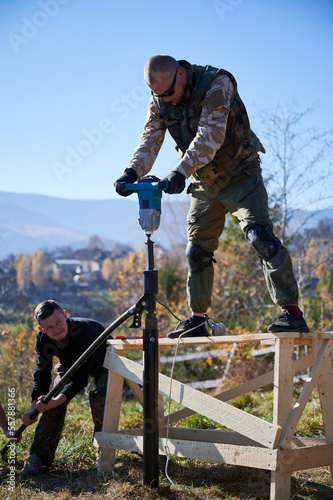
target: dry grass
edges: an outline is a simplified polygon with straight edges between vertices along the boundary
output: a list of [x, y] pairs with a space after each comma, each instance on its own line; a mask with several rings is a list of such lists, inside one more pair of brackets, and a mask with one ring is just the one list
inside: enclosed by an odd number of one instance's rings
[[[270, 475], [269, 471], [220, 464], [195, 460], [172, 458], [169, 463], [168, 474], [175, 486], [170, 483], [165, 473], [165, 457], [160, 458], [159, 467], [160, 471], [159, 488], [153, 489], [143, 485], [142, 456], [136, 453], [118, 451], [114, 474], [98, 474], [92, 443], [92, 424], [87, 402], [74, 401], [71, 405], [62, 439], [58, 448], [56, 459], [51, 469], [30, 480], [23, 480], [19, 474], [32, 439], [34, 428], [29, 428], [23, 436], [22, 447], [17, 447], [16, 472], [14, 492], [9, 490], [7, 481], [8, 467], [4, 463], [0, 476], [0, 498], [11, 500], [31, 499], [42, 500], [47, 499], [66, 500], [75, 499], [114, 500], [118, 499], [147, 500], [157, 499], [186, 500], [213, 500], [217, 499], [236, 500], [269, 499], [270, 493]], [[332, 482], [328, 468], [314, 469], [292, 474], [291, 499], [333, 499]], [[271, 414], [272, 397], [269, 393], [255, 393], [243, 400], [238, 399], [234, 404], [262, 417]], [[315, 395], [309, 404], [308, 415], [300, 424], [304, 435], [321, 435], [321, 418], [317, 399]], [[122, 415], [123, 428], [138, 424], [142, 421], [138, 404], [130, 402], [124, 409]], [[202, 420], [193, 417], [193, 421], [187, 421], [186, 425], [197, 426]], [[211, 421], [205, 421], [205, 425], [209, 427], [217, 426]]]
[[[80, 499], [109, 500], [121, 499], [146, 500], [156, 499], [191, 500], [204, 500], [231, 499], [236, 500], [269, 499], [270, 483], [270, 475], [267, 471], [189, 460], [173, 459], [167, 471], [175, 486], [171, 485], [165, 476], [164, 471], [165, 459], [160, 459], [160, 477], [159, 488], [153, 489], [143, 485], [142, 468], [142, 456], [137, 454], [119, 452], [113, 475], [98, 475], [95, 467], [87, 468], [68, 468], [59, 466], [52, 467], [48, 473], [43, 473], [34, 479], [24, 480], [17, 477], [14, 492], [9, 492], [4, 481], [0, 488], [1, 497], [9, 500], [28, 499], [42, 500], [46, 499], [68, 500], [74, 498]], [[305, 471], [292, 475], [292, 499], [333, 499], [330, 473], [325, 468], [311, 471]], [[4, 470], [0, 480], [4, 480]]]

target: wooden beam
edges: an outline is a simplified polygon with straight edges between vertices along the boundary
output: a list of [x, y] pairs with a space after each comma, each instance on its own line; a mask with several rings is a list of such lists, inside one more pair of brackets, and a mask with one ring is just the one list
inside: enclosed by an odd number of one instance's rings
[[142, 406], [143, 404], [143, 392], [141, 388], [137, 383], [132, 381], [128, 379], [126, 379], [126, 381], [128, 384], [134, 395], [137, 399]]
[[294, 341], [289, 339], [277, 340], [276, 347], [274, 370], [274, 396], [273, 419], [274, 424], [284, 427], [292, 410], [293, 404], [293, 371]]
[[[165, 450], [167, 446], [172, 456], [194, 459], [206, 460], [215, 462], [263, 469], [274, 470], [277, 465], [277, 450], [273, 450], [249, 446], [229, 445], [218, 443], [200, 442], [196, 442], [178, 439], [167, 439], [161, 438], [159, 441], [159, 451], [160, 455], [165, 455]], [[143, 437], [117, 433], [111, 434], [103, 432], [96, 434], [96, 438], [100, 446], [143, 453]]]
[[256, 442], [236, 432], [232, 431], [224, 431], [212, 429], [202, 429], [178, 427], [170, 427], [168, 431], [168, 437], [171, 439], [181, 439], [190, 441], [195, 441], [217, 443], [233, 445], [263, 447]]
[[[325, 438], [327, 444], [333, 444], [333, 401], [332, 397], [333, 391], [333, 376], [331, 358], [330, 360], [329, 356], [318, 379], [318, 389], [321, 405]], [[318, 341], [313, 341], [313, 350], [316, 356], [319, 352], [321, 343], [318, 339]], [[333, 481], [333, 468], [331, 465], [331, 476]]]
[[[293, 369], [294, 339], [280, 339], [276, 341], [274, 371], [274, 395], [273, 418], [273, 423], [278, 426], [284, 428], [293, 406]], [[290, 495], [291, 481], [291, 476], [289, 472], [273, 470], [271, 474], [271, 487], [270, 492], [272, 500], [276, 500], [289, 499]], [[287, 444], [291, 445], [291, 436]]]
[[325, 438], [311, 437], [294, 436], [292, 439], [292, 447], [295, 448], [300, 448], [304, 447], [317, 446], [321, 445], [326, 444], [326, 442]]
[[[254, 333], [252, 334], [218, 336], [196, 337], [189, 337], [172, 339], [165, 337], [159, 337], [158, 341], [159, 343], [159, 348], [175, 346], [179, 343], [179, 345], [211, 345], [228, 344], [236, 342], [239, 343], [259, 342], [265, 339], [275, 340], [277, 338], [285, 338], [286, 333]], [[118, 349], [141, 349], [143, 344], [143, 339], [131, 338], [126, 338], [124, 339], [111, 339], [107, 341], [108, 345], [116, 347]], [[297, 338], [302, 334], [296, 333], [289, 333], [288, 336]]]
[[[159, 337], [159, 347], [162, 351], [164, 347], [168, 348], [179, 343], [179, 345], [214, 345], [236, 343], [260, 342], [271, 341], [274, 343], [276, 339], [293, 338], [297, 343], [299, 338], [300, 340], [319, 339], [333, 339], [333, 333], [331, 332], [310, 333], [288, 332], [266, 333], [259, 333], [240, 335], [211, 336], [205, 337], [189, 337], [178, 339], [172, 339], [165, 337]], [[121, 349], [142, 349], [143, 339], [133, 338], [127, 338], [123, 339], [111, 339], [107, 341], [107, 344]]]
[[281, 471], [289, 472], [327, 466], [333, 466], [333, 444], [299, 448], [295, 448], [288, 450], [280, 450], [278, 454], [278, 466]]
[[[170, 427], [168, 431], [168, 437], [172, 439], [180, 439], [204, 442], [210, 442], [246, 446], [264, 447], [254, 441], [245, 437], [238, 433], [233, 431], [223, 431], [212, 429], [202, 429], [178, 427]], [[138, 436], [143, 436], [143, 427], [139, 428], [134, 428], [123, 430], [118, 430], [117, 433]], [[161, 435], [158, 437], [166, 437]]]
[[[104, 412], [103, 423], [103, 432], [116, 432], [118, 429], [122, 399], [123, 384], [124, 378], [115, 372], [109, 371], [107, 389]], [[100, 472], [105, 471], [109, 471], [113, 469], [115, 460], [115, 450], [101, 447], [99, 451], [99, 456], [97, 468]], [[120, 354], [126, 355], [126, 351], [119, 351]], [[107, 366], [104, 360], [104, 367], [108, 367]]]

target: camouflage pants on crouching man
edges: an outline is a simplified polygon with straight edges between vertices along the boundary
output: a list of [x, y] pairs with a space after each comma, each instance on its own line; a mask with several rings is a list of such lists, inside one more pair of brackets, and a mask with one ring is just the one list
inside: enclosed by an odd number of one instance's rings
[[[67, 401], [57, 407], [42, 414], [35, 431], [34, 440], [30, 449], [30, 455], [34, 454], [40, 457], [44, 466], [51, 466], [63, 429], [68, 405]], [[99, 432], [102, 430], [104, 411], [106, 393], [108, 376], [108, 369], [102, 368], [94, 378], [96, 389], [89, 391], [89, 399], [92, 416], [94, 424], [94, 432]], [[58, 371], [59, 377], [63, 376], [64, 372], [61, 368]]]

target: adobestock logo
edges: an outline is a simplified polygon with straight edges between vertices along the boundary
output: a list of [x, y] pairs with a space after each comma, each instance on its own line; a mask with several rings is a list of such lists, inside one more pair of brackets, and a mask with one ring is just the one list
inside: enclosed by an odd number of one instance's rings
[[[80, 132], [84, 138], [78, 141], [76, 145], [72, 146], [66, 145], [64, 161], [53, 161], [52, 168], [59, 182], [63, 182], [64, 175], [72, 173], [82, 162], [86, 158], [92, 154], [103, 142], [105, 137], [113, 132], [116, 128], [114, 121], [106, 117], [101, 119], [95, 128], [89, 130], [85, 129]], [[149, 89], [144, 83], [141, 85], [134, 86], [129, 93], [121, 95], [113, 100], [110, 105], [110, 110], [120, 122], [128, 119], [141, 102], [146, 99], [149, 94]]]
[[83, 130], [82, 134], [85, 138], [78, 142], [75, 147], [69, 146], [66, 147], [66, 153], [64, 163], [54, 161], [52, 167], [59, 182], [63, 182], [63, 175], [73, 172], [73, 170], [81, 164], [84, 158], [89, 156], [93, 152], [94, 148], [102, 144], [105, 134], [111, 133], [115, 128], [114, 124], [108, 119], [104, 119], [99, 122], [98, 127], [90, 130]]
[[242, 4], [244, 0], [214, 0], [213, 5], [216, 12], [221, 21], [225, 21], [225, 13], [229, 13], [234, 11], [236, 7], [240, 6]]
[[8, 33], [7, 37], [15, 53], [18, 53], [21, 46], [25, 45], [39, 33], [39, 30], [47, 25], [50, 19], [56, 17], [60, 10], [60, 6], [63, 5], [68, 4], [70, 0], [41, 0], [37, 3], [41, 9], [35, 12], [30, 19], [24, 17], [21, 19], [23, 23], [19, 34], [12, 32]]

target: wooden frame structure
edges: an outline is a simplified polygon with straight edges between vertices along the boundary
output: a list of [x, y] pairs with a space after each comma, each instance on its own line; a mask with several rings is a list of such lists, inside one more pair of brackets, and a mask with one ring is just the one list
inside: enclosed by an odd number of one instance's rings
[[[166, 449], [173, 456], [197, 459], [271, 470], [271, 500], [290, 500], [291, 472], [330, 465], [333, 478], [333, 376], [332, 367], [333, 333], [302, 334], [298, 333], [267, 333], [233, 336], [188, 338], [180, 339], [179, 345], [201, 345], [213, 347], [221, 344], [258, 342], [275, 345], [275, 358], [273, 370], [213, 397], [159, 373], [159, 454], [166, 454]], [[143, 438], [142, 429], [131, 429], [124, 431], [118, 429], [122, 399], [123, 381], [127, 381], [134, 394], [142, 405], [143, 366], [126, 358], [129, 349], [142, 349], [142, 339], [116, 339], [108, 341], [109, 345], [103, 365], [109, 370], [108, 387], [104, 418], [103, 431], [95, 434], [95, 440], [100, 449], [98, 470], [102, 471], [113, 470], [116, 450], [143, 452]], [[270, 384], [274, 383], [273, 423], [268, 422], [229, 405], [227, 401]], [[325, 435], [324, 440], [294, 436], [296, 426], [315, 387], [319, 389]], [[199, 413], [227, 427], [231, 431], [223, 431], [172, 427], [170, 424], [195, 413]], [[312, 368], [297, 401], [293, 404], [293, 374], [308, 368]], [[186, 407], [168, 416], [164, 415], [163, 398], [169, 398]], [[167, 350], [171, 346], [177, 344], [178, 339], [159, 338], [159, 351]], [[295, 360], [295, 345], [309, 345], [311, 353]]]

